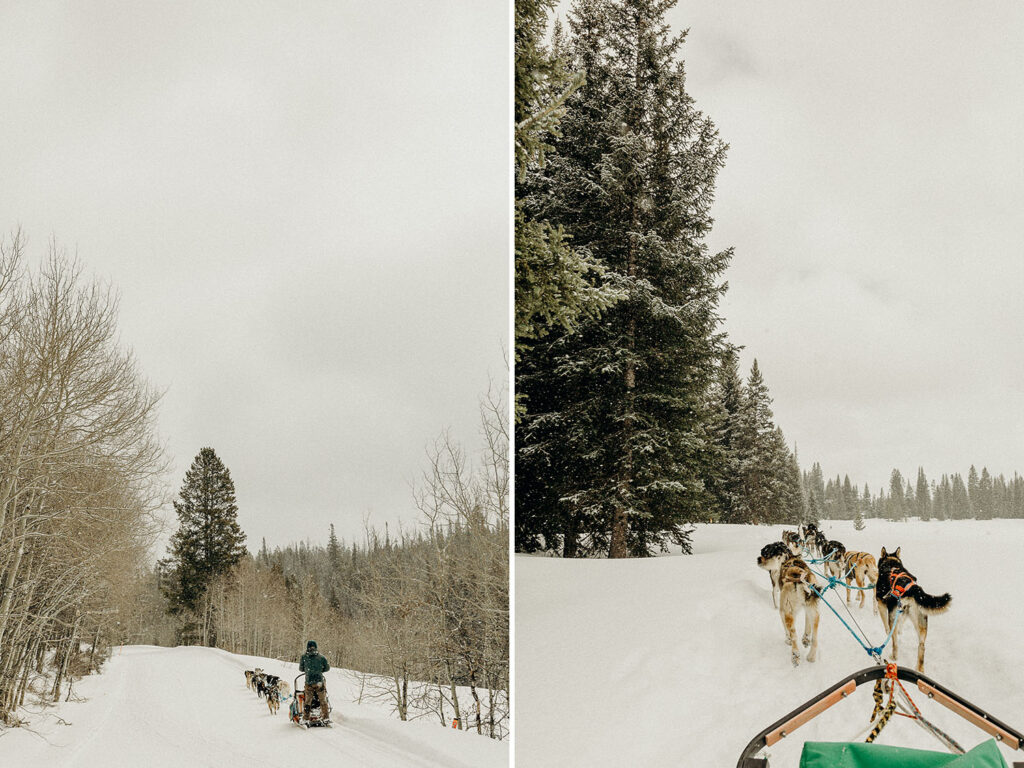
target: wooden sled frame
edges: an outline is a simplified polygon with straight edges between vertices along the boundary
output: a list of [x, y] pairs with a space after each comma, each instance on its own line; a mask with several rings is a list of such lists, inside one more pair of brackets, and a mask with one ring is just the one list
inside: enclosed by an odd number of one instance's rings
[[[860, 685], [873, 682], [886, 677], [886, 665], [879, 665], [860, 670], [817, 695], [755, 736], [743, 751], [737, 764], [737, 768], [768, 768], [768, 759], [754, 757], [762, 750], [791, 735], [793, 731], [851, 694]], [[1024, 734], [1012, 728], [928, 677], [911, 669], [897, 667], [897, 678], [916, 685], [929, 698], [943, 705], [995, 738], [998, 742], [1016, 750], [1024, 750]], [[1014, 766], [1024, 766], [1015, 762]]]

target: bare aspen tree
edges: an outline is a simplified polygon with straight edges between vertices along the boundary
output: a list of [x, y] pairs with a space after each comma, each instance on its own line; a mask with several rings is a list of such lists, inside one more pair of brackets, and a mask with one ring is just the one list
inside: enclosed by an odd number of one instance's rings
[[153, 533], [152, 515], [161, 496], [157, 480], [163, 457], [152, 428], [158, 396], [144, 381], [131, 354], [117, 346], [117, 297], [110, 288], [91, 281], [51, 243], [48, 258], [35, 274], [22, 267], [23, 237], [18, 233], [0, 244], [0, 718], [9, 723], [29, 688], [32, 668], [39, 672], [46, 658], [53, 664], [49, 695], [58, 699], [65, 679], [79, 667], [83, 637], [91, 644], [91, 664], [116, 632], [115, 614], [119, 591], [137, 578]]

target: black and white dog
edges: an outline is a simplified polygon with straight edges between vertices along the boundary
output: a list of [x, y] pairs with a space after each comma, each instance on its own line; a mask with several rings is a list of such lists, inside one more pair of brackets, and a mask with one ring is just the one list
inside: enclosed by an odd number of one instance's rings
[[266, 700], [270, 714], [276, 714], [279, 708], [282, 699], [287, 698], [290, 693], [290, 687], [286, 681], [282, 680], [277, 676], [265, 675]]
[[[890, 554], [883, 546], [878, 563], [878, 574], [875, 590], [875, 596], [886, 634], [890, 632], [894, 621], [900, 622], [909, 615], [917, 632], [919, 641], [917, 671], [923, 673], [925, 645], [929, 615], [945, 612], [949, 607], [952, 599], [949, 593], [938, 596], [929, 595], [917, 584], [916, 578], [905, 569], [900, 558], [900, 547]], [[898, 657], [898, 644], [899, 626], [892, 632], [893, 660]], [[902, 607], [902, 613], [897, 617], [897, 610]]]
[[823, 564], [825, 574], [841, 580], [846, 576], [842, 564], [847, 550], [843, 544], [835, 540], [828, 540], [823, 534], [818, 533], [818, 547], [823, 553], [820, 557], [827, 558]]
[[800, 527], [799, 530], [802, 547], [813, 556], [821, 557], [822, 553], [819, 550], [819, 542], [818, 538], [821, 534], [816, 523], [812, 522]]

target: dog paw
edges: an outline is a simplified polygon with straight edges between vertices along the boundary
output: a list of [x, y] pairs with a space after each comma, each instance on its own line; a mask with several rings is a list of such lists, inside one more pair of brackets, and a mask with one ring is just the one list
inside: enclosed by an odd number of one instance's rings
[[805, 635], [802, 639], [802, 643], [804, 647], [808, 647], [810, 645], [811, 641], [810, 637]]

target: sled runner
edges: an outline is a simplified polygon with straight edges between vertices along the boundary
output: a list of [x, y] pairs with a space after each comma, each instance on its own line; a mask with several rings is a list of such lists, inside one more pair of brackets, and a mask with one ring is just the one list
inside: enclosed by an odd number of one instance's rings
[[[852, 693], [859, 685], [875, 682], [875, 710], [871, 719], [875, 725], [867, 741], [872, 742], [897, 707], [936, 736], [953, 754], [856, 742], [805, 742], [800, 768], [879, 768], [947, 766], [951, 768], [1007, 768], [995, 741], [1013, 749], [1024, 750], [1024, 734], [1012, 728], [923, 674], [891, 664], [865, 668], [825, 690], [755, 736], [741, 754], [736, 768], [769, 768], [769, 759], [756, 755], [792, 734], [798, 728]], [[993, 737], [966, 753], [954, 740], [926, 720], [911, 700], [901, 681], [914, 685], [928, 698], [941, 704]], [[1014, 768], [1024, 768], [1024, 762], [1013, 762]], [[882, 701], [887, 693], [890, 702], [883, 707]]]
[[289, 718], [297, 725], [304, 728], [319, 727], [331, 727], [332, 724], [328, 716], [321, 712], [321, 704], [314, 689], [311, 694], [314, 698], [311, 702], [308, 719], [305, 715], [305, 698], [306, 694], [305, 683], [301, 691], [298, 687], [298, 680], [305, 677], [304, 672], [296, 677], [293, 686], [294, 693], [289, 709]]

